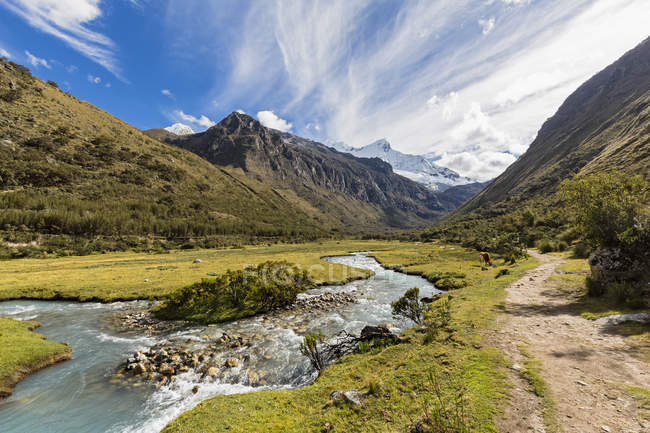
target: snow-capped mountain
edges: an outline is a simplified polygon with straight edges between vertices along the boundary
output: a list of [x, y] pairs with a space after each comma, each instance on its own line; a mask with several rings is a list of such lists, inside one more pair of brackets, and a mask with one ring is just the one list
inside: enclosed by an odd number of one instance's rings
[[456, 172], [450, 169], [438, 165], [433, 162], [433, 158], [420, 155], [405, 154], [401, 152], [394, 150], [386, 139], [381, 139], [370, 144], [360, 148], [354, 148], [342, 142], [330, 142], [329, 145], [341, 152], [349, 153], [355, 156], [369, 158], [376, 157], [390, 164], [395, 172], [414, 181], [423, 184], [432, 190], [437, 191], [443, 191], [452, 186], [462, 185], [475, 182], [475, 180], [461, 176]]
[[190, 126], [180, 123], [176, 123], [168, 127], [164, 128], [166, 130], [177, 135], [190, 135], [195, 133]]

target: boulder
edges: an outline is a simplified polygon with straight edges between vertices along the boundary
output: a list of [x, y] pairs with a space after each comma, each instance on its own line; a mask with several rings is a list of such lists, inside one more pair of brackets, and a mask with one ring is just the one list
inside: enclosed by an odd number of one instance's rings
[[145, 374], [147, 371], [147, 369], [144, 363], [142, 362], [136, 363], [132, 370], [134, 375], [138, 375]]
[[643, 268], [641, 261], [635, 261], [631, 258], [624, 255], [620, 248], [610, 248], [608, 249], [599, 249], [594, 251], [589, 255], [588, 262], [590, 266], [592, 277], [596, 280], [604, 284], [616, 281], [623, 281], [636, 279], [641, 275]]
[[218, 370], [216, 367], [212, 366], [207, 369], [207, 373], [206, 374], [211, 377], [217, 376]]
[[343, 396], [346, 402], [350, 404], [361, 408], [363, 400], [364, 397], [359, 391], [355, 390], [350, 390], [343, 393]]
[[159, 371], [162, 375], [169, 376], [170, 376], [175, 374], [175, 371], [173, 367], [165, 363], [164, 363], [160, 365]]
[[253, 386], [257, 384], [259, 381], [259, 376], [257, 372], [250, 370], [252, 371], [248, 371], [247, 375], [248, 377], [249, 385]]
[[193, 260], [193, 263], [198, 264], [198, 263], [202, 263], [203, 261], [201, 259], [197, 258]]
[[228, 358], [225, 363], [225, 366], [228, 368], [234, 368], [239, 366], [239, 361], [235, 358]]

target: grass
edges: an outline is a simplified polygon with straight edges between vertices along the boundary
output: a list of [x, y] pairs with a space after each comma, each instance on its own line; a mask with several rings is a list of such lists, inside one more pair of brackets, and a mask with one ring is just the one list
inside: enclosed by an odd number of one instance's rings
[[0, 399], [9, 396], [16, 383], [31, 372], [65, 359], [69, 359], [71, 349], [66, 345], [61, 343], [46, 341], [43, 335], [31, 332], [41, 324], [34, 321], [18, 321], [6, 318], [0, 318]]
[[[307, 431], [356, 432], [404, 432], [435, 403], [429, 379], [432, 368], [441, 377], [442, 393], [453, 393], [449, 383], [460, 381], [463, 387], [472, 431], [495, 432], [494, 421], [505, 403], [507, 388], [504, 359], [498, 350], [482, 345], [481, 330], [492, 325], [498, 306], [505, 298], [504, 288], [534, 266], [536, 262], [532, 258], [509, 267], [511, 274], [495, 280], [497, 268], [481, 272], [477, 253], [457, 247], [444, 247], [438, 243], [416, 244], [395, 244], [389, 249], [375, 252], [375, 256], [383, 265], [401, 266], [404, 271], [414, 273], [463, 272], [471, 285], [453, 292], [451, 334], [429, 344], [423, 344], [424, 334], [414, 329], [405, 332], [412, 343], [393, 346], [376, 351], [350, 354], [328, 368], [314, 384], [297, 390], [262, 391], [255, 393], [215, 397], [205, 401], [192, 410], [185, 413], [166, 427], [165, 432], [303, 432]], [[357, 389], [367, 395], [362, 409], [327, 404], [331, 391]]]
[[[300, 244], [280, 244], [269, 246], [255, 246], [236, 249], [211, 249], [174, 251], [166, 254], [154, 254], [127, 252], [47, 259], [23, 259], [0, 262], [2, 269], [0, 276], [0, 300], [27, 298], [36, 299], [64, 299], [105, 302], [119, 300], [159, 298], [178, 288], [223, 272], [229, 269], [240, 270], [247, 265], [257, 264], [270, 260], [285, 260], [307, 270], [315, 281], [320, 284], [342, 282], [369, 276], [371, 272], [331, 263], [321, 260], [322, 256], [345, 255], [351, 251], [378, 250], [399, 248], [401, 244], [397, 242], [363, 241], [329, 241]], [[202, 263], [193, 263], [198, 258]]]
[[590, 274], [590, 269], [586, 259], [580, 259], [572, 258], [569, 252], [552, 254], [564, 259], [567, 262], [557, 268], [557, 273], [549, 278], [549, 282], [565, 295], [573, 298], [572, 309], [583, 317], [590, 320], [595, 320], [599, 318], [617, 314], [630, 314], [648, 311], [631, 308], [627, 305], [616, 302], [608, 296], [596, 297], [591, 297], [587, 295], [587, 291], [585, 285], [585, 277]]
[[650, 390], [641, 387], [633, 386], [625, 386], [625, 392], [636, 400], [641, 415], [646, 421], [650, 421]]
[[524, 367], [521, 372], [523, 376], [529, 383], [531, 391], [541, 399], [542, 414], [545, 428], [548, 433], [557, 433], [561, 432], [557, 419], [555, 402], [549, 392], [547, 385], [542, 376], [540, 368], [540, 363], [537, 359], [532, 359], [524, 346], [520, 344], [519, 348], [520, 352], [527, 358], [524, 362]]

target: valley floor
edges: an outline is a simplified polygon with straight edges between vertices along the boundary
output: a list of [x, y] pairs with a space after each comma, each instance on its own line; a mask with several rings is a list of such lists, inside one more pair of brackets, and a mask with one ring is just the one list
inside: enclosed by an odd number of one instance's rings
[[528, 432], [645, 432], [650, 431], [650, 346], [650, 328], [639, 325], [616, 326], [607, 316], [596, 320], [589, 320], [579, 314], [582, 307], [574, 294], [565, 290], [572, 279], [585, 279], [580, 271], [567, 271], [567, 261], [562, 258], [531, 252], [541, 262], [539, 267], [530, 271], [520, 280], [508, 287], [504, 313], [499, 316], [497, 329], [489, 334], [488, 339], [501, 350], [512, 365], [508, 376], [512, 385], [510, 403], [505, 412], [499, 431], [505, 433]]

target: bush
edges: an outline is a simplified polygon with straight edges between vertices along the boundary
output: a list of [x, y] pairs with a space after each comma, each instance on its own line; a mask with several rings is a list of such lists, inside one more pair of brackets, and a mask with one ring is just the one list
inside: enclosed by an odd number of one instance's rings
[[463, 279], [448, 277], [446, 277], [439, 280], [435, 283], [437, 289], [447, 291], [460, 289], [465, 287], [469, 284]]
[[57, 89], [59, 88], [58, 84], [55, 81], [49, 80], [47, 82], [48, 85]]
[[391, 304], [393, 317], [403, 317], [411, 320], [418, 324], [422, 324], [424, 309], [424, 304], [420, 301], [419, 294], [419, 288], [416, 287], [408, 289], [403, 296]]
[[426, 315], [425, 326], [426, 324], [426, 331], [423, 343], [428, 344], [437, 340], [440, 331], [448, 328], [451, 321], [451, 302], [448, 296], [443, 300], [439, 300], [430, 307]]
[[310, 333], [304, 336], [304, 340], [300, 345], [300, 350], [303, 355], [308, 358], [313, 368], [317, 371], [319, 376], [321, 375], [326, 365], [326, 360], [324, 355], [321, 351], [319, 345], [322, 344], [325, 339], [324, 335], [320, 331], [316, 333]]
[[573, 256], [576, 258], [588, 258], [590, 253], [591, 253], [591, 248], [584, 242], [577, 242], [573, 247]]
[[630, 177], [622, 174], [602, 174], [583, 176], [563, 181], [561, 187], [561, 192], [568, 208], [575, 218], [576, 227], [586, 242], [596, 248], [606, 248], [625, 247], [628, 243], [633, 242], [635, 226], [641, 219], [642, 210], [647, 202], [648, 186], [643, 177], [639, 175]]
[[0, 90], [0, 100], [11, 103], [21, 98], [22, 94], [22, 90], [18, 89], [11, 90], [9, 89], [2, 89], [4, 90]]
[[590, 276], [587, 276], [585, 282], [586, 287], [588, 296], [593, 297], [598, 297], [603, 295], [605, 291], [605, 287], [603, 283]]
[[538, 250], [542, 253], [544, 254], [555, 251], [555, 247], [551, 240], [545, 239], [541, 239], [543, 240], [538, 241], [537, 246]]
[[215, 323], [249, 316], [289, 305], [295, 301], [297, 294], [315, 286], [306, 271], [302, 271], [286, 262], [277, 262], [270, 261], [238, 271], [228, 271], [213, 280], [204, 280], [177, 290], [168, 296], [166, 300], [152, 311], [161, 319], [175, 319], [191, 320], [207, 323]]
[[566, 241], [560, 241], [555, 244], [556, 251], [562, 252], [566, 251], [569, 247]]

